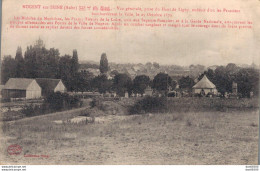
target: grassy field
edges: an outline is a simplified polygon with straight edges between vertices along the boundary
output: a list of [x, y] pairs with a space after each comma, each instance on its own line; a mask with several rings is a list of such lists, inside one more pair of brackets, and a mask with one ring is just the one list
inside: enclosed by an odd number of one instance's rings
[[[75, 124], [69, 123], [58, 124], [52, 121], [59, 120], [67, 120], [76, 116], [84, 114], [88, 109], [84, 108], [76, 109], [69, 111], [34, 117], [8, 122], [2, 122], [1, 145], [1, 164], [257, 164], [258, 146], [258, 120], [259, 116], [258, 109], [249, 106], [254, 102], [244, 101], [223, 101], [224, 109], [222, 105], [219, 110], [209, 110], [201, 111], [192, 109], [183, 111], [178, 108], [168, 113], [149, 114], [141, 115], [128, 115], [122, 116], [107, 114], [103, 116], [96, 116], [96, 120], [102, 117], [104, 122], [84, 123]], [[7, 151], [7, 147], [13, 144], [17, 144], [23, 147], [21, 155], [9, 155]], [[196, 101], [189, 99], [183, 99], [194, 106], [196, 106]], [[198, 105], [207, 105], [206, 100], [202, 101], [197, 100]], [[169, 103], [173, 110], [178, 100]], [[238, 110], [231, 110], [230, 107], [235, 109], [236, 103], [242, 103], [237, 106]], [[39, 155], [36, 157], [24, 157], [27, 155]], [[208, 105], [219, 104], [214, 102], [208, 102]], [[41, 157], [40, 155], [45, 155], [49, 157]]]

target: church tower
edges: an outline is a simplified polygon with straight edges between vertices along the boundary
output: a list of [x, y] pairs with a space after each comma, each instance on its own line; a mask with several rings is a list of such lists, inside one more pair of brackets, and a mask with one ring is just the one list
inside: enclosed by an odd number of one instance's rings
[[46, 47], [45, 46], [43, 42], [43, 39], [42, 41], [40, 37], [37, 41], [36, 39], [35, 47], [40, 48]]

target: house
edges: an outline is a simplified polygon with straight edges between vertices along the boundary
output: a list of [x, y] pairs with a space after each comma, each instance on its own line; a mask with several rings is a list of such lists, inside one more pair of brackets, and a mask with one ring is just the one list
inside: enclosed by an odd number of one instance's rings
[[238, 91], [238, 88], [237, 83], [233, 82], [232, 83], [232, 94], [237, 95]]
[[31, 99], [40, 98], [41, 96], [42, 89], [41, 88], [38, 84], [35, 79], [19, 78], [10, 78], [5, 85], [2, 90], [2, 95], [3, 99], [11, 99], [16, 98]]
[[229, 98], [237, 98], [238, 99], [239, 98], [238, 94], [238, 90], [237, 83], [236, 82], [232, 82], [232, 93], [229, 94]]
[[129, 93], [127, 92], [126, 91], [124, 97], [127, 98], [129, 98]]
[[149, 85], [144, 91], [144, 95], [147, 96], [152, 96], [153, 94], [153, 90]]
[[207, 75], [204, 75], [203, 78], [192, 87], [192, 90], [194, 94], [203, 94], [207, 95], [208, 93], [217, 94], [217, 90], [215, 85], [205, 76]]
[[62, 93], [66, 92], [66, 88], [61, 79], [57, 79], [43, 78], [37, 78], [35, 79], [36, 81], [42, 89], [42, 96], [46, 96], [51, 93], [54, 92], [62, 92]]
[[95, 76], [101, 75], [100, 74], [100, 70], [95, 68], [88, 68], [85, 70], [91, 73]]

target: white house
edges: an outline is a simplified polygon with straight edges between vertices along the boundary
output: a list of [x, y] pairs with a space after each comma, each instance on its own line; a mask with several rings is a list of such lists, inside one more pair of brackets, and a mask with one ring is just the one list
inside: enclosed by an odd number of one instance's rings
[[211, 93], [216, 94], [217, 94], [217, 90], [215, 85], [205, 76], [207, 75], [204, 75], [202, 79], [193, 86], [192, 89], [194, 94], [199, 94], [203, 92], [203, 90], [205, 94]]

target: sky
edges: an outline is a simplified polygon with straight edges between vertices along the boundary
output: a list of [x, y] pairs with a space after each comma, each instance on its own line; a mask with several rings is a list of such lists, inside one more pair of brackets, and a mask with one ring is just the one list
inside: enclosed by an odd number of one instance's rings
[[[21, 46], [24, 52], [29, 45], [33, 45], [36, 40], [40, 38], [44, 41], [46, 48], [55, 48], [59, 49], [61, 55], [68, 54], [72, 55], [73, 49], [77, 49], [79, 60], [88, 60], [99, 61], [102, 53], [106, 53], [108, 58], [109, 62], [124, 63], [136, 63], [157, 62], [161, 64], [178, 65], [186, 66], [192, 64], [200, 64], [208, 66], [213, 65], [224, 65], [228, 63], [246, 64], [250, 64], [254, 63], [259, 65], [260, 51], [260, 0], [233, 0], [229, 1], [219, 0], [205, 1], [207, 0], [179, 1], [162, 0], [152, 2], [145, 0], [140, 1], [128, 0], [119, 1], [115, 0], [108, 0], [100, 2], [75, 0], [64, 1], [64, 0], [53, 1], [47, 0], [3, 0], [3, 7], [2, 34], [1, 57], [8, 55], [14, 56], [18, 46]], [[253, 21], [253, 29], [245, 29], [241, 30], [235, 29], [170, 28], [154, 28], [122, 27], [118, 30], [52, 30], [30, 29], [9, 29], [9, 21], [15, 16], [43, 16], [52, 17], [56, 16], [79, 17], [88, 17], [88, 14], [81, 12], [69, 12], [63, 11], [59, 12], [52, 10], [47, 11], [39, 10], [27, 10], [22, 8], [22, 4], [36, 4], [47, 5], [51, 4], [84, 5], [101, 5], [114, 7], [118, 6], [127, 7], [152, 7], [199, 8], [217, 8], [240, 9], [240, 14], [210, 13], [206, 14], [174, 13], [174, 18], [197, 19], [232, 20], [246, 20]]]

